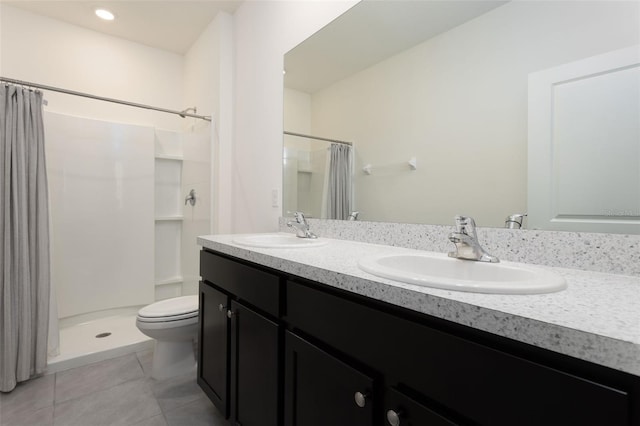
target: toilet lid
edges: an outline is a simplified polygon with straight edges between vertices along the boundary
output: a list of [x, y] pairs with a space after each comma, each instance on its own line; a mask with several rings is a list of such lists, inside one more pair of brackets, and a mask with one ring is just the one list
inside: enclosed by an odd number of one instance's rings
[[138, 313], [138, 317], [149, 318], [163, 318], [179, 316], [182, 317], [188, 317], [197, 315], [199, 307], [198, 295], [193, 295], [191, 296], [185, 296], [168, 299], [153, 303], [141, 309]]

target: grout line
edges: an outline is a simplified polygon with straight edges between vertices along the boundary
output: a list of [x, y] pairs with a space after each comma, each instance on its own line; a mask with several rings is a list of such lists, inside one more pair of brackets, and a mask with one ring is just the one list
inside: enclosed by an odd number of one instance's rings
[[53, 385], [53, 399], [52, 404], [54, 408], [54, 413], [55, 415], [56, 397], [57, 379], [58, 372], [55, 373], [52, 374], [54, 374]]
[[56, 414], [57, 408], [56, 396], [57, 380], [57, 372], [53, 373], [54, 376], [53, 381], [53, 398], [52, 405], [51, 424], [55, 425]]
[[138, 355], [139, 352], [134, 352], [134, 354], [139, 365], [143, 373], [143, 376], [147, 379], [145, 371], [139, 356]]

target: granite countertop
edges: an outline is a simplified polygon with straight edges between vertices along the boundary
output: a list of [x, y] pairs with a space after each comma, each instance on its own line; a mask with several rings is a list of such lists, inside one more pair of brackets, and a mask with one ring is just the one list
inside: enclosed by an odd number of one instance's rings
[[377, 277], [360, 270], [357, 265], [358, 258], [386, 254], [420, 252], [411, 249], [327, 238], [328, 244], [323, 246], [291, 249], [275, 248], [250, 248], [232, 243], [238, 235], [212, 235], [198, 238], [198, 245], [251, 262], [358, 294], [550, 350], [640, 376], [640, 278], [636, 277], [543, 266], [538, 267], [556, 272], [567, 280], [568, 288], [562, 292], [533, 295], [496, 295], [444, 290], [402, 283]]

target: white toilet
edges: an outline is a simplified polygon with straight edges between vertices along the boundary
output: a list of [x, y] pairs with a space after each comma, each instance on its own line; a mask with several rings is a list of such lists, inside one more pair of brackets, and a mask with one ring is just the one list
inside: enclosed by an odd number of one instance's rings
[[137, 328], [144, 334], [155, 339], [155, 345], [152, 368], [152, 377], [156, 379], [163, 379], [191, 372], [196, 368], [196, 360], [194, 354], [194, 342], [197, 337], [199, 301], [197, 295], [192, 295], [163, 300], [149, 305], [139, 310], [136, 321]]

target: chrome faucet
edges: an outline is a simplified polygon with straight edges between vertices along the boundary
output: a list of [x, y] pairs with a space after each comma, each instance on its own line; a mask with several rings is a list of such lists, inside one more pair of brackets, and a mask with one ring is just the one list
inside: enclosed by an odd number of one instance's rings
[[521, 229], [523, 225], [523, 220], [527, 215], [526, 213], [524, 214], [515, 214], [508, 216], [505, 220], [505, 228], [512, 229]]
[[189, 204], [190, 202], [191, 206], [195, 206], [196, 202], [196, 197], [195, 190], [193, 189], [191, 189], [189, 193], [185, 199], [185, 204], [186, 206], [188, 202]]
[[358, 211], [352, 211], [349, 215], [347, 220], [352, 221], [357, 221], [360, 212]]
[[498, 258], [487, 253], [480, 245], [477, 238], [475, 222], [473, 218], [459, 215], [455, 216], [456, 230], [449, 235], [449, 240], [455, 244], [457, 250], [448, 253], [448, 257], [469, 260], [495, 263], [500, 262]]
[[303, 213], [301, 212], [295, 212], [294, 216], [296, 221], [288, 221], [287, 226], [296, 229], [296, 236], [300, 238], [309, 238], [314, 239], [318, 237], [309, 230], [309, 225]]

